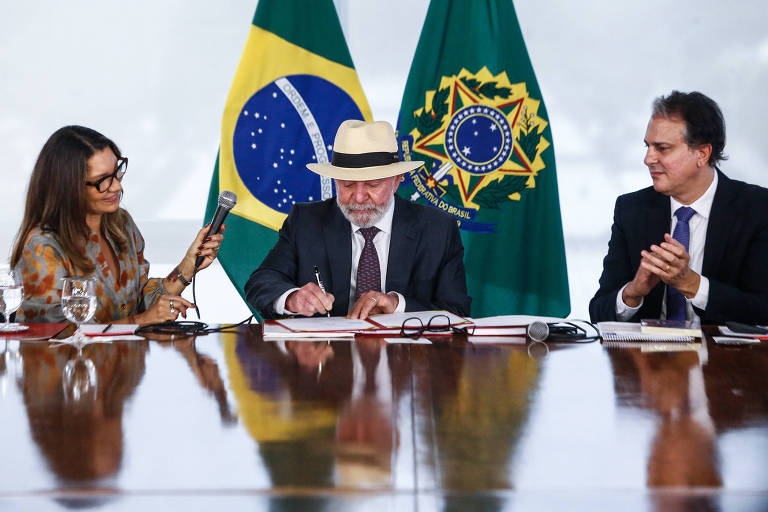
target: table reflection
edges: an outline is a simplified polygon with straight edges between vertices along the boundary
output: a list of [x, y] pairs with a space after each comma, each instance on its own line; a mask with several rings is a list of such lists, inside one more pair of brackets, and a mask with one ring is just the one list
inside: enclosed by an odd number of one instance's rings
[[651, 353], [628, 349], [613, 349], [608, 352], [614, 371], [615, 386], [620, 403], [627, 406], [641, 407], [655, 412], [657, 417], [656, 428], [647, 462], [647, 485], [652, 487], [667, 486], [690, 486], [720, 487], [723, 482], [719, 466], [714, 423], [710, 414], [702, 367], [707, 361], [706, 347], [698, 351], [668, 352]]
[[[401, 353], [407, 349], [402, 346], [388, 347], [384, 340], [373, 338], [359, 340], [351, 346], [353, 384], [350, 397], [341, 409], [337, 423], [337, 455], [336, 462], [340, 486], [362, 488], [386, 486], [391, 482], [392, 459], [399, 442], [399, 433], [393, 420], [394, 385], [401, 386], [402, 378], [393, 383], [392, 365], [400, 366], [404, 359]], [[403, 376], [402, 372], [395, 371], [396, 375]]]
[[[391, 484], [392, 461], [398, 444], [398, 434], [394, 426], [392, 411], [403, 381], [408, 381], [408, 358], [400, 353], [408, 347], [389, 347], [379, 339], [359, 339], [355, 342], [343, 341], [295, 341], [258, 342], [241, 337], [234, 343], [224, 343], [232, 390], [244, 425], [257, 445], [258, 452], [274, 486], [369, 487], [385, 487]], [[393, 365], [402, 367], [393, 371]]]
[[230, 426], [237, 424], [237, 416], [230, 408], [226, 386], [221, 376], [218, 365], [212, 357], [198, 351], [196, 343], [197, 336], [182, 336], [154, 334], [152, 340], [166, 349], [173, 349], [181, 356], [201, 387], [207, 391], [217, 403], [220, 417], [223, 424]]
[[463, 345], [463, 347], [412, 347], [413, 363], [426, 369], [414, 372], [423, 376], [417, 383], [416, 396], [425, 394], [424, 398], [415, 401], [424, 407], [415, 413], [434, 420], [421, 421], [423, 444], [436, 451], [428, 456], [434, 466], [436, 486], [460, 492], [445, 496], [443, 506], [445, 510], [463, 510], [470, 505], [477, 510], [502, 510], [505, 500], [491, 494], [470, 496], [462, 495], [461, 491], [476, 491], [514, 488], [513, 461], [527, 421], [539, 380], [539, 361], [528, 355], [527, 347], [504, 347]]
[[123, 409], [144, 375], [147, 343], [115, 344], [94, 344], [86, 346], [80, 355], [74, 347], [66, 345], [53, 346], [32, 342], [21, 344], [20, 351], [23, 363], [23, 377], [19, 383], [32, 437], [50, 469], [65, 486], [76, 486], [97, 480], [103, 480], [115, 475], [120, 467], [123, 455]]
[[0, 383], [7, 385], [0, 401], [0, 421], [6, 434], [0, 508], [4, 499], [67, 506], [98, 506], [105, 498], [125, 509], [152, 508], [173, 494], [191, 509], [204, 496], [232, 505], [232, 498], [269, 510], [409, 510], [465, 510], [612, 509], [634, 504], [630, 509], [729, 509], [764, 503], [767, 467], [763, 456], [768, 428], [768, 352], [765, 345], [734, 349], [704, 344], [700, 351], [659, 353], [608, 349], [599, 345], [531, 344], [471, 344], [465, 337], [435, 338], [432, 344], [388, 344], [376, 339], [264, 342], [257, 326], [226, 333], [194, 337], [153, 336], [150, 341], [87, 345], [79, 355], [74, 347], [43, 342], [0, 343]]
[[0, 341], [3, 345], [3, 349], [0, 353], [0, 397], [4, 397], [9, 386], [12, 380], [21, 381], [23, 374], [22, 357], [20, 351], [20, 341], [15, 339], [0, 338]]

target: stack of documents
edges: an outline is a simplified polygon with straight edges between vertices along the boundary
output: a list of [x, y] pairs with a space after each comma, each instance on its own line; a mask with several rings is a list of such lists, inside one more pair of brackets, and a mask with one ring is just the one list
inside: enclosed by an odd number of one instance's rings
[[[427, 326], [432, 318], [438, 315], [446, 316], [452, 327], [459, 327], [470, 325], [469, 320], [446, 311], [421, 311], [374, 315], [365, 320], [349, 319], [345, 317], [323, 317], [293, 318], [265, 321], [263, 325], [263, 333], [264, 339], [282, 339], [286, 338], [297, 339], [323, 339], [352, 338], [356, 335], [397, 337], [404, 322], [409, 319], [409, 324]], [[428, 336], [451, 335], [451, 330], [433, 332], [425, 330], [422, 334]], [[442, 324], [446, 323], [444, 318], [440, 318]], [[411, 320], [415, 318], [420, 320]]]
[[[527, 325], [536, 320], [551, 323], [563, 322], [562, 318], [532, 316], [526, 315], [506, 315], [473, 319], [462, 317], [446, 311], [420, 311], [375, 315], [363, 320], [354, 320], [343, 317], [326, 317], [292, 318], [266, 321], [263, 325], [263, 335], [265, 340], [282, 339], [353, 339], [355, 335], [376, 336], [384, 336], [389, 340], [400, 336], [402, 324], [407, 321], [410, 327], [423, 325], [425, 329], [420, 336], [451, 336], [454, 329], [466, 329], [468, 333], [468, 341], [474, 343], [526, 343]], [[450, 323], [451, 329], [432, 331], [426, 329], [430, 322], [445, 326], [447, 322], [445, 318], [433, 319], [437, 316], [446, 317]]]

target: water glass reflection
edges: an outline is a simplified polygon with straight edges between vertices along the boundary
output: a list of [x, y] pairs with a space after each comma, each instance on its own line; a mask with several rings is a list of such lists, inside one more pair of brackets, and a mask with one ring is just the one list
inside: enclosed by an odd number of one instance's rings
[[92, 360], [83, 356], [80, 351], [74, 359], [70, 359], [65, 365], [62, 376], [62, 386], [65, 401], [79, 403], [95, 400], [97, 395], [97, 375], [96, 368]]

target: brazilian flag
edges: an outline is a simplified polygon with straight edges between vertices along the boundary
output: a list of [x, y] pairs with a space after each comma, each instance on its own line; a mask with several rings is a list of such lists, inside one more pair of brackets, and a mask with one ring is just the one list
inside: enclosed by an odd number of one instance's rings
[[220, 191], [229, 190], [237, 194], [238, 202], [227, 218], [226, 239], [219, 252], [219, 261], [242, 297], [244, 284], [277, 240], [277, 232], [294, 203], [326, 199], [334, 195], [332, 179], [318, 176], [304, 167], [309, 162], [328, 163], [337, 127], [346, 119], [371, 119], [371, 113], [354, 68], [332, 0], [259, 0], [245, 47], [230, 90], [222, 118], [221, 143], [212, 179], [206, 213], [206, 222], [212, 218]]
[[571, 311], [552, 135], [546, 110], [518, 23], [512, 0], [433, 0], [430, 4], [402, 100], [398, 124], [401, 148], [406, 158], [426, 161], [424, 166], [409, 173], [397, 193], [408, 199], [439, 208], [457, 218], [464, 245], [469, 294], [473, 297], [472, 312], [475, 317], [514, 313], [565, 317]]

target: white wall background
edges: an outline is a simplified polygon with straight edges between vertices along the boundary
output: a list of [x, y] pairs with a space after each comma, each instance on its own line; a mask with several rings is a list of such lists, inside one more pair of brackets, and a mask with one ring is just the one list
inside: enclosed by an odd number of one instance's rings
[[[39, 148], [56, 128], [73, 123], [93, 127], [114, 139], [131, 161], [124, 203], [144, 232], [153, 275], [165, 275], [179, 260], [201, 222], [217, 148], [222, 110], [248, 31], [257, 1], [141, 0], [130, 2], [0, 0], [0, 262], [6, 259], [21, 217], [26, 185]], [[550, 117], [555, 147], [571, 289], [572, 317], [587, 317], [587, 301], [595, 291], [608, 238], [615, 196], [651, 184], [642, 162], [644, 133], [652, 98], [673, 89], [702, 91], [718, 101], [725, 114], [728, 130], [726, 173], [732, 177], [768, 186], [764, 117], [768, 111], [768, 13], [759, 0], [728, 2], [697, 0], [626, 2], [586, 0], [580, 2], [515, 0], [516, 10]], [[335, 0], [352, 56], [375, 117], [395, 123], [406, 78], [427, 8], [427, 0]], [[219, 267], [199, 275], [198, 298], [206, 320], [234, 321], [247, 317], [247, 310]]]

